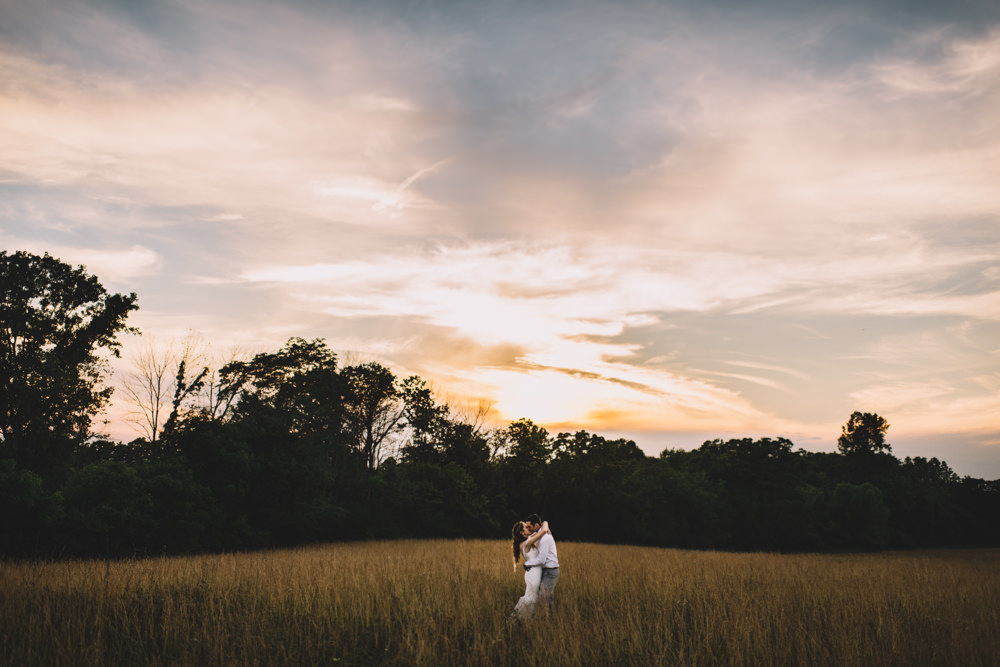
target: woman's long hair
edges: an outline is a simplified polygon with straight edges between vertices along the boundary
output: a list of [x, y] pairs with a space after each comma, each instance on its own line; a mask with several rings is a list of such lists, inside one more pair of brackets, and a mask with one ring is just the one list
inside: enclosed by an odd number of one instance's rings
[[519, 520], [512, 528], [513, 550], [513, 557], [515, 566], [519, 562], [521, 555], [521, 544], [525, 541], [526, 537], [522, 533], [525, 524]]

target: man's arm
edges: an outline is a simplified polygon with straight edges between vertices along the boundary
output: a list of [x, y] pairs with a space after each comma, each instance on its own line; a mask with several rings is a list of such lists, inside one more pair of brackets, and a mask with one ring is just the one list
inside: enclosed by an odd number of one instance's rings
[[548, 522], [546, 520], [541, 526], [539, 530], [531, 535], [521, 545], [522, 553], [526, 551], [539, 540], [543, 537], [545, 533], [549, 532]]
[[532, 567], [541, 565], [546, 562], [554, 541], [550, 534], [546, 534], [538, 541], [538, 552], [535, 558], [525, 561], [524, 566], [526, 569]]

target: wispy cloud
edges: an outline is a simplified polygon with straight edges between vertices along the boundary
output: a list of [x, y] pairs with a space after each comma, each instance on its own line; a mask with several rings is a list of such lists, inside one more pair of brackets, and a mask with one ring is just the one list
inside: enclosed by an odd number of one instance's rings
[[904, 27], [893, 2], [792, 10], [783, 3], [719, 9], [699, 3], [506, 3], [492, 7], [376, 2], [357, 10], [308, 2], [239, 4], [179, 1], [158, 3], [34, 3], [0, 8], [0, 228], [5, 246], [50, 251], [140, 295], [144, 330], [200, 329], [223, 345], [237, 339], [264, 347], [291, 335], [326, 336], [333, 344], [426, 374], [455, 392], [496, 397], [501, 412], [556, 424], [704, 434], [747, 431], [836, 438], [838, 423], [855, 408], [885, 410], [893, 424], [918, 423], [923, 432], [991, 431], [986, 415], [996, 401], [1000, 310], [1000, 126], [1000, 29], [987, 7], [971, 17], [946, 7], [910, 7]]
[[46, 253], [58, 258], [74, 266], [84, 265], [89, 273], [99, 276], [106, 288], [114, 290], [126, 290], [138, 280], [157, 274], [162, 265], [162, 259], [156, 251], [150, 248], [137, 245], [116, 248], [85, 246], [72, 246], [64, 244], [42, 243], [32, 240], [22, 240], [0, 233], [0, 244], [9, 251], [22, 250], [40, 255]]

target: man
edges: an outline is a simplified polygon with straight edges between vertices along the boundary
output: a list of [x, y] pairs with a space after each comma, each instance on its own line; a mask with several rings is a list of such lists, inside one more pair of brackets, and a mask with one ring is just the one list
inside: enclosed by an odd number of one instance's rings
[[[538, 554], [533, 558], [524, 562], [525, 571], [532, 567], [542, 567], [542, 575], [539, 587], [539, 600], [546, 609], [551, 605], [554, 589], [559, 577], [559, 566], [556, 545], [551, 532], [546, 532], [538, 541]], [[538, 514], [532, 514], [526, 521], [533, 533], [541, 528], [542, 521]]]

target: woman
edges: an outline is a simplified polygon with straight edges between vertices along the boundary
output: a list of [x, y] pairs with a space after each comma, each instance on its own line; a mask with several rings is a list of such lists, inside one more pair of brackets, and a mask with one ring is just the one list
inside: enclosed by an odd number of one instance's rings
[[[548, 523], [544, 522], [538, 531], [533, 534], [524, 522], [518, 522], [512, 527], [513, 549], [513, 561], [514, 569], [517, 570], [519, 562], [523, 554], [524, 559], [528, 560], [537, 555], [537, 541], [549, 530]], [[525, 593], [518, 601], [511, 615], [512, 618], [529, 618], [533, 615], [538, 598], [538, 592], [542, 574], [542, 567], [533, 567], [525, 571], [524, 577], [525, 583]]]

